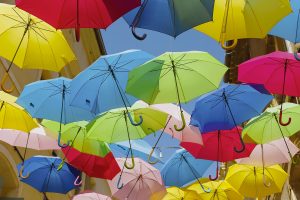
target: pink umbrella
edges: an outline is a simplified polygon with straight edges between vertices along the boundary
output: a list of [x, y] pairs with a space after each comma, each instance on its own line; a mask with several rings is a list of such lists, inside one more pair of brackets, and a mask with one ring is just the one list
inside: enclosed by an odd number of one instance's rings
[[[300, 62], [295, 59], [293, 54], [290, 53], [277, 51], [266, 55], [257, 57], [247, 61], [239, 65], [238, 70], [238, 77], [239, 81], [249, 83], [253, 83], [264, 84], [264, 85], [268, 91], [274, 94], [282, 94], [282, 104], [284, 99], [284, 95], [295, 96], [300, 96], [300, 79], [298, 78], [300, 75]], [[279, 121], [282, 126], [287, 126], [291, 121], [290, 117], [287, 123], [282, 122], [282, 106], [281, 111], [279, 117]]]
[[[116, 158], [117, 162], [121, 168], [123, 166], [122, 170], [119, 175], [115, 177], [112, 181], [108, 181], [111, 190], [114, 197], [118, 199], [134, 200], [149, 199], [153, 193], [157, 192], [166, 193], [165, 189], [159, 170], [150, 165], [142, 160], [135, 157], [135, 162], [136, 164], [134, 168], [130, 170], [124, 167], [124, 164], [127, 160], [123, 158]], [[122, 184], [120, 184], [122, 180]]]
[[79, 194], [74, 196], [71, 200], [111, 200], [111, 198], [107, 196], [97, 193], [96, 193], [92, 191], [84, 191]]
[[269, 166], [277, 164], [287, 163], [290, 162], [291, 158], [285, 146], [285, 140], [289, 149], [292, 156], [293, 156], [300, 150], [287, 138], [284, 139], [282, 138], [265, 144], [260, 144], [255, 147], [248, 158], [237, 159], [236, 162], [240, 164], [247, 164], [261, 167], [262, 166]]

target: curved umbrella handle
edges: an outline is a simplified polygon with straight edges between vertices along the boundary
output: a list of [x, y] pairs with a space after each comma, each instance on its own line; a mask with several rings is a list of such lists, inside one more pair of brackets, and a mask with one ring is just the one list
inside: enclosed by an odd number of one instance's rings
[[60, 171], [62, 168], [65, 162], [66, 161], [62, 160], [57, 169], [57, 171]]
[[236, 149], [238, 148], [234, 147], [234, 151], [237, 153], [240, 153], [244, 151], [245, 149], [245, 144], [241, 136], [242, 135], [238, 135], [240, 136], [240, 140], [242, 147], [241, 149]]
[[129, 166], [126, 161], [124, 164], [124, 166], [128, 169], [133, 169], [135, 166], [135, 162], [134, 157], [131, 153], [131, 156], [132, 166]]
[[218, 179], [219, 175], [219, 170], [217, 165], [216, 171], [216, 175], [213, 179], [211, 175], [209, 175], [209, 179], [212, 181], [214, 181]]
[[[75, 186], [80, 186], [82, 184], [82, 180], [79, 181], [80, 178], [80, 176], [77, 176], [77, 178], [75, 179], [74, 184]], [[78, 181], [79, 181], [79, 182]]]
[[266, 180], [264, 172], [263, 175], [263, 182], [264, 186], [269, 188], [271, 185], [270, 181], [269, 183], [266, 183]]
[[287, 126], [291, 123], [291, 119], [290, 116], [288, 120], [285, 124], [282, 120], [282, 117], [283, 113], [281, 109], [280, 111], [279, 116], [279, 122], [281, 126]]
[[62, 148], [66, 148], [68, 145], [69, 147], [69, 145], [71, 141], [68, 141], [67, 144], [61, 144], [61, 133], [59, 130], [58, 134], [58, 138], [57, 143], [58, 141], [58, 146]]
[[1, 88], [4, 92], [8, 93], [12, 93], [13, 92], [15, 88], [14, 84], [12, 84], [11, 88], [5, 88], [5, 85], [9, 77], [8, 71], [7, 73], [6, 71], [1, 81]]
[[20, 167], [19, 176], [23, 179], [25, 179], [29, 177], [30, 175], [30, 173], [26, 174], [28, 175], [23, 175], [24, 167], [24, 165], [22, 165], [21, 169]]
[[226, 46], [225, 43], [225, 42], [222, 38], [221, 43], [221, 47], [225, 50], [232, 50], [237, 46], [238, 42], [238, 40], [236, 39], [234, 39], [232, 44], [230, 46]]
[[139, 40], [144, 40], [147, 36], [148, 35], [144, 33], [142, 36], [140, 36], [136, 33], [135, 28], [136, 28], [134, 24], [131, 28], [131, 31], [134, 37]]
[[122, 189], [124, 185], [123, 182], [120, 186], [121, 180], [121, 175], [120, 175], [117, 182], [117, 187], [118, 189]]
[[300, 56], [299, 58], [298, 53], [295, 52], [294, 54], [294, 58], [298, 61], [300, 61]]
[[205, 193], [210, 193], [211, 191], [211, 189], [209, 188], [206, 189], [200, 182], [200, 185], [202, 189]]
[[182, 125], [179, 129], [176, 124], [175, 126], [174, 124], [174, 129], [179, 132], [180, 131], [181, 131], [185, 128], [186, 124], [185, 118], [182, 109], [181, 112]]
[[143, 122], [143, 117], [140, 115], [139, 117], [140, 121], [136, 123], [132, 118], [132, 117], [128, 111], [127, 114], [127, 115], [130, 121], [133, 126], [138, 126], [142, 124]]
[[157, 158], [155, 161], [151, 161], [151, 158], [154, 152], [155, 147], [154, 149], [153, 147], [149, 155], [148, 156], [148, 163], [149, 163], [153, 165], [159, 162], [159, 161]]

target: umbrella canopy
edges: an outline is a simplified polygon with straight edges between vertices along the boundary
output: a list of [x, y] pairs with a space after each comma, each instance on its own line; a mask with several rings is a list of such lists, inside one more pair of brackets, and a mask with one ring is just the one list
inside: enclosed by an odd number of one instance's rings
[[[217, 166], [216, 162], [206, 160], [196, 159], [189, 153], [185, 150], [181, 149], [182, 150], [177, 150], [175, 154], [173, 154], [165, 164], [161, 170], [162, 177], [166, 186], [174, 186], [181, 187], [197, 179], [202, 188], [201, 182], [200, 184], [199, 178], [203, 177], [207, 177], [214, 172]], [[203, 187], [203, 190], [208, 191], [209, 189]]]
[[279, 165], [275, 165], [268, 167], [264, 168], [247, 165], [240, 165], [236, 164], [228, 168], [229, 169], [225, 180], [243, 195], [243, 196], [248, 197], [256, 198], [256, 197], [260, 198], [276, 193], [281, 192], [284, 184], [288, 176], [288, 175]]
[[135, 37], [141, 40], [145, 39], [146, 35], [140, 36], [135, 33], [135, 29], [136, 27], [160, 32], [171, 36], [176, 37], [182, 33], [196, 26], [207, 22], [212, 20], [213, 16], [214, 1], [200, 1], [194, 0], [187, 2], [172, 0], [163, 1], [157, 0], [144, 0], [142, 5], [138, 8], [135, 9], [124, 16], [126, 21], [132, 28], [132, 32]]
[[290, 162], [291, 158], [285, 146], [285, 141], [288, 145], [288, 147], [293, 158], [293, 156], [300, 150], [287, 138], [283, 139], [279, 139], [265, 144], [260, 144], [255, 147], [248, 158], [237, 159], [236, 162], [239, 164], [245, 164], [262, 167], [263, 166], [269, 166], [277, 164], [287, 163]]
[[198, 193], [198, 199], [201, 200], [244, 200], [244, 197], [235, 189], [228, 183], [225, 181], [212, 181], [202, 184], [206, 187], [207, 187], [211, 189], [211, 192], [207, 193], [202, 191], [197, 183], [191, 185], [187, 187], [188, 190], [195, 191]]
[[[213, 21], [201, 25], [196, 27], [196, 31], [197, 30], [206, 34], [216, 40], [222, 43], [222, 47], [226, 49], [231, 49], [235, 47], [237, 43], [237, 39], [248, 38], [264, 38], [274, 25], [280, 21], [285, 16], [292, 12], [290, 5], [289, 0], [266, 0], [262, 1], [250, 0], [215, 0], [214, 14]], [[224, 42], [229, 40], [235, 40], [234, 44], [229, 47], [224, 46]]]
[[27, 11], [40, 18], [44, 20], [53, 26], [58, 29], [74, 28], [78, 29], [77, 32], [77, 38], [79, 41], [79, 28], [106, 28], [120, 17], [129, 11], [133, 9], [141, 4], [140, 0], [111, 0], [108, 2], [104, 0], [97, 1], [85, 0], [72, 0], [74, 1], [64, 0], [43, 1], [35, 0], [16, 0], [16, 5], [20, 8]]
[[78, 170], [67, 164], [63, 166], [61, 170], [57, 170], [59, 165], [62, 160], [57, 157], [39, 156], [35, 156], [28, 159], [24, 161], [24, 165], [22, 168], [22, 164], [17, 165], [20, 172], [20, 174], [28, 174], [24, 179], [21, 175], [21, 181], [29, 185], [37, 190], [41, 192], [49, 192], [60, 193], [65, 194], [75, 188], [74, 182], [80, 173]]
[[128, 77], [128, 72], [140, 65], [153, 58], [153, 56], [143, 51], [137, 50], [128, 50], [126, 51], [109, 55], [102, 56], [96, 60], [93, 64], [78, 75], [72, 80], [71, 85], [72, 94], [71, 95], [71, 105], [77, 106], [90, 111], [96, 114], [104, 112], [114, 108], [130, 106], [137, 100], [130, 96], [125, 94], [125, 88]]
[[[136, 166], [130, 170], [123, 168], [119, 176], [116, 176], [112, 181], [108, 181], [113, 195], [113, 197], [120, 199], [135, 200], [145, 199], [149, 199], [153, 193], [157, 192], [164, 193], [165, 190], [159, 170], [158, 170], [149, 164], [140, 159], [136, 158], [135, 159]], [[117, 162], [121, 168], [127, 160], [122, 158], [117, 158]], [[122, 184], [122, 187], [119, 186]], [[122, 175], [122, 179], [120, 178]]]
[[199, 198], [197, 192], [190, 190], [181, 189], [177, 187], [170, 187], [166, 189], [167, 191], [167, 193], [163, 196], [159, 193], [152, 195], [150, 199], [153, 200], [198, 200]]
[[111, 200], [111, 198], [107, 196], [97, 193], [90, 191], [84, 191], [77, 195], [73, 196], [71, 200]]

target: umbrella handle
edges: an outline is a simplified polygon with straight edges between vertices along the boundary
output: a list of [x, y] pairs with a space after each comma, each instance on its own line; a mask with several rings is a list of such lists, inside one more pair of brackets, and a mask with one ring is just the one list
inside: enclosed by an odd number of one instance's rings
[[25, 179], [29, 177], [30, 175], [30, 173], [26, 174], [28, 175], [23, 175], [24, 167], [24, 165], [22, 165], [21, 169], [20, 167], [19, 176], [23, 179]]
[[127, 114], [127, 115], [130, 121], [133, 126], [138, 126], [142, 124], [143, 122], [143, 117], [140, 115], [139, 117], [140, 121], [136, 123], [132, 118], [132, 117], [128, 111]]
[[57, 171], [60, 171], [62, 168], [65, 162], [63, 159], [62, 161], [59, 165], [57, 169]]
[[270, 181], [269, 183], [266, 183], [266, 180], [264, 172], [263, 175], [263, 182], [264, 186], [269, 188], [271, 185]]
[[133, 169], [135, 166], [135, 162], [133, 154], [131, 154], [131, 156], [132, 166], [129, 166], [125, 160], [124, 166], [128, 169]]
[[11, 88], [5, 88], [5, 84], [6, 84], [9, 77], [8, 71], [7, 73], [6, 71], [1, 81], [1, 88], [4, 92], [8, 93], [12, 93], [13, 92], [15, 88], [14, 84], [12, 84]]
[[180, 131], [181, 131], [185, 128], [186, 124], [186, 122], [182, 109], [181, 112], [182, 125], [179, 129], [176, 124], [175, 126], [174, 124], [174, 129], [179, 132]]
[[298, 61], [300, 61], [300, 57], [298, 56], [298, 52], [299, 48], [295, 47], [297, 46], [295, 44], [294, 51], [294, 58]]
[[288, 120], [285, 124], [282, 120], [282, 117], [283, 113], [281, 109], [280, 111], [279, 116], [279, 122], [281, 126], [287, 126], [291, 123], [291, 119], [290, 116]]
[[[75, 186], [80, 186], [82, 184], [82, 180], [79, 181], [80, 178], [80, 176], [77, 176], [77, 178], [75, 179], [74, 184]], [[79, 181], [79, 182], [78, 181]]]
[[154, 149], [153, 147], [149, 155], [148, 156], [148, 163], [149, 163], [153, 165], [159, 162], [159, 161], [157, 158], [155, 161], [151, 161], [151, 158], [154, 152], [155, 147]]
[[77, 25], [75, 28], [75, 37], [77, 42], [81, 41], [80, 40], [80, 29]]
[[135, 28], [136, 28], [134, 24], [131, 28], [131, 31], [134, 37], [139, 40], [144, 40], [147, 36], [148, 35], [144, 33], [142, 36], [139, 36], [136, 32]]
[[222, 38], [221, 43], [221, 45], [224, 50], [232, 50], [237, 46], [238, 42], [238, 40], [236, 39], [233, 40], [233, 44], [229, 45], [231, 46], [227, 46], [226, 47], [225, 42]]
[[219, 175], [219, 170], [217, 165], [216, 171], [216, 175], [213, 179], [211, 175], [209, 175], [209, 179], [212, 181], [214, 181], [218, 179]]
[[121, 175], [120, 175], [117, 182], [117, 187], [118, 189], [122, 189], [124, 185], [123, 182], [120, 186], [121, 179]]
[[68, 141], [67, 144], [61, 144], [61, 133], [59, 130], [58, 134], [58, 138], [57, 143], [58, 141], [58, 146], [62, 148], [66, 148], [68, 145], [69, 147], [69, 145], [71, 141]]
[[240, 153], [244, 151], [245, 149], [245, 144], [240, 134], [239, 138], [240, 136], [240, 140], [242, 147], [240, 150], [235, 147], [234, 146], [234, 150], [236, 153]]

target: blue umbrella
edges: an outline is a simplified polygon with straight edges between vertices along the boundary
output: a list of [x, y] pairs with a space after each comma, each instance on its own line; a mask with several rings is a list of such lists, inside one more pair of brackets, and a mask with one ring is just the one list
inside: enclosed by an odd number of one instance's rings
[[144, 0], [141, 6], [135, 9], [124, 16], [125, 20], [132, 28], [132, 33], [137, 39], [142, 40], [146, 38], [146, 33], [142, 36], [138, 36], [135, 31], [136, 26], [137, 27], [145, 29], [157, 31], [175, 37], [184, 32], [196, 26], [206, 22], [211, 21], [213, 16], [214, 0], [206, 0], [202, 1], [196, 0], [183, 1], [173, 0]]
[[[39, 81], [26, 85], [23, 91], [20, 96], [16, 102], [26, 109], [33, 117], [38, 118], [46, 119], [56, 121], [64, 124], [72, 122], [86, 120], [90, 120], [94, 118], [94, 114], [90, 112], [80, 108], [70, 106], [70, 96], [72, 91], [70, 89], [70, 84], [71, 80], [63, 77], [53, 79], [40, 81]], [[61, 127], [60, 127], [58, 138], [58, 142], [59, 146], [64, 147], [67, 145], [60, 145]]]
[[[300, 1], [298, 0], [290, 0], [290, 3], [293, 10], [293, 12], [284, 18], [275, 26], [273, 28], [269, 33], [269, 34], [277, 36], [294, 43], [299, 43], [300, 41]], [[299, 60], [300, 59], [297, 54], [297, 50], [294, 55], [297, 60]]]
[[166, 186], [174, 186], [181, 187], [197, 180], [200, 185], [204, 191], [209, 192], [209, 188], [204, 188], [198, 178], [205, 177], [209, 177], [210, 174], [214, 172], [217, 167], [217, 162], [206, 160], [199, 159], [195, 159], [190, 153], [183, 149], [177, 150], [165, 164], [161, 170], [161, 174], [164, 182]]
[[[103, 56], [102, 56], [97, 60], [88, 68], [82, 72], [72, 80], [71, 85], [72, 94], [71, 97], [71, 105], [77, 106], [90, 111], [96, 114], [104, 112], [114, 108], [123, 107], [129, 107], [137, 100], [133, 97], [125, 94], [125, 89], [128, 77], [128, 72], [134, 68], [153, 58], [153, 56], [145, 52], [138, 50], [129, 50], [124, 52]], [[128, 115], [129, 119], [133, 122], [132, 117]]]
[[[259, 115], [267, 105], [273, 98], [264, 88], [262, 85], [234, 84], [225, 84], [216, 90], [200, 97], [197, 101], [191, 117], [191, 124], [199, 127], [202, 133], [215, 131], [220, 130], [230, 130], [235, 127], [239, 133], [237, 126], [238, 125], [255, 116]], [[234, 149], [237, 152], [242, 152], [245, 147], [243, 142], [241, 138], [240, 138], [243, 146], [241, 150]]]
[[65, 194], [76, 187], [76, 182], [80, 174], [78, 170], [68, 164], [64, 165], [61, 170], [57, 170], [59, 165], [62, 161], [59, 157], [38, 156], [34, 156], [24, 161], [24, 167], [21, 163], [17, 167], [20, 174], [28, 174], [20, 178], [21, 181], [31, 186], [41, 192], [49, 192], [60, 193]]

